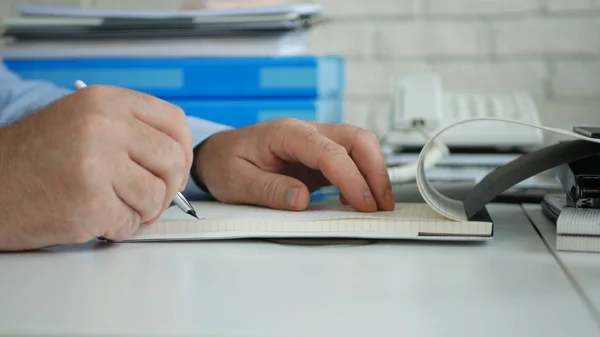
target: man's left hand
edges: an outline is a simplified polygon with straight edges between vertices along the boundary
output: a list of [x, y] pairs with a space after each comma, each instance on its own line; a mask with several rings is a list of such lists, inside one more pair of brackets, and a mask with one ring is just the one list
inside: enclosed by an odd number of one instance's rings
[[303, 210], [308, 206], [310, 193], [322, 187], [333, 185], [339, 188], [341, 203], [352, 205], [357, 211], [372, 212], [379, 210], [393, 210], [395, 205], [385, 161], [377, 139], [370, 131], [343, 124], [323, 124], [292, 119], [282, 119], [257, 124], [239, 129], [224, 131], [213, 135], [202, 144], [195, 158], [196, 164], [194, 174], [216, 199], [224, 203], [251, 204], [286, 210]]

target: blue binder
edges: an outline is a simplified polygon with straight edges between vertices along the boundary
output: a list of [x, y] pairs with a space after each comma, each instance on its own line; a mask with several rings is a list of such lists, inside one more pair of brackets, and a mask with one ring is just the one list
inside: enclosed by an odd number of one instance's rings
[[343, 119], [342, 107], [343, 103], [340, 98], [322, 98], [320, 99], [285, 99], [251, 100], [236, 99], [224, 100], [185, 100], [169, 99], [168, 101], [182, 108], [188, 116], [193, 116], [234, 127], [242, 127], [265, 121], [282, 118], [292, 118], [315, 121], [325, 123], [340, 123]]
[[7, 67], [26, 79], [47, 80], [64, 87], [72, 88], [75, 80], [80, 79], [91, 85], [97, 84], [121, 86], [163, 98], [246, 98], [250, 97], [273, 98], [289, 97], [306, 98], [340, 96], [344, 89], [344, 63], [342, 57], [332, 56], [293, 56], [288, 57], [229, 57], [207, 58], [158, 58], [136, 59], [57, 59], [5, 60]]

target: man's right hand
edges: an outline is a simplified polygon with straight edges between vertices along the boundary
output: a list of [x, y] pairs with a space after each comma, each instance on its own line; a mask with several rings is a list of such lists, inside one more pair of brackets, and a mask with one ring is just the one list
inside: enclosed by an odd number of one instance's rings
[[57, 245], [85, 242], [97, 237], [118, 241], [130, 236], [141, 224], [154, 222], [170, 203], [176, 192], [185, 188], [192, 162], [192, 141], [185, 114], [176, 106], [148, 95], [115, 87], [90, 86], [63, 98], [35, 113], [0, 130], [0, 250], [25, 250]]

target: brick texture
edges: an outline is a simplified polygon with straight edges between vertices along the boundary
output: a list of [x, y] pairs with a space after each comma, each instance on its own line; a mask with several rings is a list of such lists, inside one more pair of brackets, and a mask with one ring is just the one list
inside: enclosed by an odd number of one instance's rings
[[541, 117], [548, 124], [556, 126], [565, 125], [569, 128], [576, 125], [587, 124], [592, 124], [590, 123], [599, 124], [600, 122], [600, 102], [583, 102], [551, 102], [544, 104], [543, 109], [549, 113]]
[[[600, 124], [600, 102], [586, 102], [580, 101], [566, 102], [548, 101], [540, 102], [538, 109], [542, 112], [540, 115], [543, 125], [571, 130], [574, 126], [583, 125], [596, 125]], [[573, 140], [573, 138], [559, 135], [552, 133], [547, 133], [547, 142], [552, 142], [560, 140]]]
[[600, 17], [584, 17], [550, 18], [536, 17], [519, 20], [508, 20], [494, 24], [495, 50], [498, 54], [507, 55], [550, 55], [561, 54], [565, 55], [578, 54], [600, 54]]
[[545, 80], [548, 75], [548, 68], [544, 62], [535, 60], [537, 61], [503, 61], [495, 62], [491, 61], [473, 62], [442, 62], [432, 66], [432, 70], [440, 75], [443, 81], [445, 87], [451, 90], [470, 90], [490, 92], [505, 91], [524, 91], [538, 97], [543, 97], [546, 92]]
[[548, 10], [553, 12], [572, 11], [581, 11], [593, 9], [600, 9], [600, 0], [546, 0], [546, 5]]
[[350, 61], [348, 64], [348, 94], [352, 96], [381, 98], [390, 96], [392, 84], [394, 77], [403, 75], [427, 72], [431, 70], [429, 65], [424, 62], [414, 61], [395, 62], [367, 61]]
[[315, 54], [336, 54], [351, 57], [364, 57], [369, 55], [374, 47], [374, 35], [373, 26], [368, 23], [336, 22], [324, 24], [314, 28], [310, 35], [308, 44], [311, 52]]
[[381, 0], [375, 1], [353, 0], [346, 0], [342, 2], [339, 0], [323, 0], [318, 3], [323, 5], [329, 16], [336, 18], [358, 18], [372, 16], [384, 16], [388, 17], [413, 15], [421, 11], [420, 1], [416, 0]]
[[[580, 98], [591, 98], [600, 96], [600, 61], [563, 61], [557, 63], [555, 69], [555, 75], [552, 80], [552, 86], [553, 92], [557, 97]], [[598, 116], [600, 124], [600, 112]]]
[[374, 53], [382, 57], [405, 56], [449, 56], [482, 55], [487, 54], [491, 51], [490, 30], [484, 24], [475, 22], [460, 22], [452, 21], [448, 22], [440, 21], [409, 21], [411, 22], [388, 23], [377, 25], [376, 35], [377, 41]]
[[470, 15], [497, 15], [523, 13], [534, 13], [538, 11], [542, 8], [541, 4], [539, 0], [426, 0], [425, 8], [427, 13], [436, 14], [442, 14], [463, 16]]
[[[534, 94], [543, 122], [549, 125], [569, 128], [572, 123], [600, 123], [600, 24], [600, 0], [325, 0], [321, 0], [331, 21], [312, 30], [308, 48], [314, 54], [338, 54], [347, 57], [347, 93], [345, 99], [346, 122], [373, 129], [377, 133], [385, 131], [391, 86], [394, 77], [413, 73], [436, 72], [442, 77], [444, 87], [451, 90], [524, 91]], [[182, 0], [115, 1], [99, 0], [26, 0], [35, 3], [89, 6], [93, 7], [156, 10], [177, 9]], [[0, 1], [0, 18], [14, 13], [11, 1]], [[311, 0], [290, 0], [297, 2], [306, 2]]]

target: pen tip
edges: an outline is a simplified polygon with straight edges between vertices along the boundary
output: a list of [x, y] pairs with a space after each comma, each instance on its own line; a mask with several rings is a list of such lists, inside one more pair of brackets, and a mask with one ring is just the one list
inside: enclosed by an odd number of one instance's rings
[[196, 212], [193, 210], [189, 210], [187, 213], [192, 216], [196, 218], [197, 220], [198, 218]]

